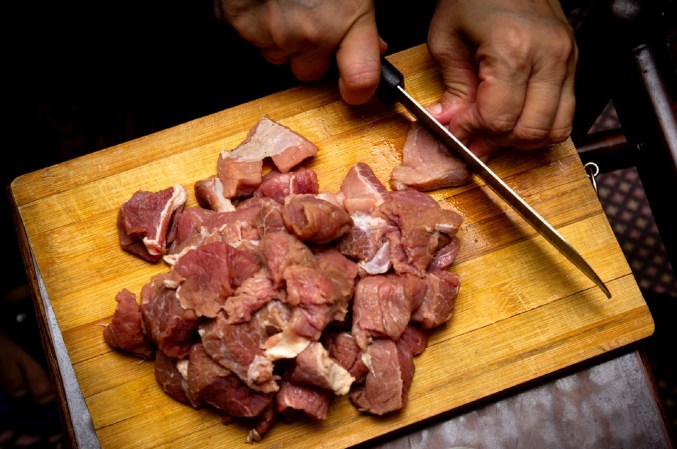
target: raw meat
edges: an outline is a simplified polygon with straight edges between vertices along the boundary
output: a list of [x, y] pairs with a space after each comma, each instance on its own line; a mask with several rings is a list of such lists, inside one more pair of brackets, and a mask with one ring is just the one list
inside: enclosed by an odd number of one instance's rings
[[[195, 182], [195, 197], [200, 207], [184, 207], [180, 185], [157, 193], [139, 192], [119, 210], [120, 242], [127, 251], [152, 261], [163, 259], [169, 271], [155, 275], [141, 290], [139, 305], [133, 292], [122, 289], [116, 297], [117, 305], [111, 322], [104, 330], [104, 339], [111, 347], [144, 357], [155, 355], [154, 375], [160, 388], [175, 399], [190, 406], [211, 408], [226, 421], [245, 417], [252, 425], [246, 442], [259, 441], [281, 415], [287, 421], [299, 415], [315, 420], [326, 420], [332, 397], [346, 394], [359, 410], [381, 416], [404, 408], [415, 371], [414, 358], [425, 350], [429, 331], [451, 320], [460, 286], [460, 277], [449, 271], [461, 246], [456, 235], [463, 218], [418, 190], [388, 191], [366, 163], [356, 163], [347, 173], [338, 192], [321, 192], [315, 172], [307, 168], [292, 169], [318, 150], [303, 137], [264, 117], [234, 151], [219, 153], [216, 175]], [[263, 177], [263, 160], [270, 157], [276, 168]]]
[[138, 191], [133, 194], [131, 198], [120, 207], [117, 222], [119, 239], [121, 247], [127, 251], [152, 262], [158, 262], [166, 252], [165, 248], [167, 237], [174, 215], [184, 207], [187, 199], [186, 189], [180, 185], [176, 185], [158, 192]]
[[402, 163], [391, 171], [390, 186], [395, 190], [416, 189], [426, 191], [465, 184], [470, 180], [471, 174], [465, 164], [458, 158], [450, 154], [449, 150], [422, 126], [416, 122], [412, 122], [402, 152]]
[[217, 171], [223, 186], [223, 190], [225, 198], [231, 198], [251, 195], [259, 186], [262, 182], [262, 171], [264, 159], [270, 157], [280, 173], [286, 173], [306, 159], [315, 155], [318, 150], [316, 146], [304, 137], [284, 126], [266, 117], [262, 117], [259, 121], [250, 131], [246, 139], [237, 147], [230, 151], [221, 151], [217, 163]]
[[341, 237], [348, 232], [352, 226], [352, 220], [344, 209], [330, 202], [309, 194], [288, 196], [283, 207], [283, 219], [286, 226], [291, 232], [305, 242], [318, 243], [327, 243]]
[[264, 176], [260, 185], [253, 194], [253, 197], [270, 198], [281, 204], [284, 204], [284, 199], [288, 196], [294, 194], [315, 194], [319, 193], [319, 185], [316, 173], [313, 171], [302, 167], [292, 172], [284, 173], [273, 171]]
[[104, 330], [104, 339], [111, 347], [127, 351], [142, 357], [149, 357], [153, 355], [154, 351], [153, 343], [146, 337], [143, 325], [143, 320], [140, 308], [136, 300], [136, 295], [125, 288], [116, 295], [117, 306], [112, 321], [108, 324]]

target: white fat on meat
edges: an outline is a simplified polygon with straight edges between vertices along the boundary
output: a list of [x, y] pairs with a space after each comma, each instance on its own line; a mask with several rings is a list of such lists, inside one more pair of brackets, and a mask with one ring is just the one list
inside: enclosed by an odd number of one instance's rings
[[180, 359], [176, 362], [176, 366], [177, 370], [186, 381], [188, 378], [188, 370], [189, 360], [187, 359]]
[[266, 357], [271, 360], [290, 359], [295, 357], [304, 350], [310, 344], [311, 340], [288, 331], [284, 331], [273, 335], [267, 339], [264, 345]]
[[379, 244], [377, 241], [381, 241], [379, 246], [377, 250], [371, 258], [367, 260], [360, 260], [357, 265], [362, 272], [373, 275], [386, 273], [391, 268], [390, 255], [390, 244], [388, 240], [382, 238], [385, 231], [389, 226], [387, 221], [379, 217], [375, 217], [370, 214], [361, 212], [351, 214], [353, 226], [361, 231], [366, 235], [371, 236], [374, 245]]
[[296, 367], [292, 373], [291, 380], [295, 382], [305, 382], [323, 388], [331, 389], [336, 395], [344, 395], [348, 393], [355, 379], [350, 373], [335, 360], [331, 358], [328, 351], [318, 342], [311, 342], [305, 350], [298, 355], [296, 361]]
[[221, 151], [221, 157], [225, 159], [232, 158], [244, 162], [254, 162], [261, 161], [267, 157], [271, 158], [278, 169], [282, 173], [286, 173], [292, 168], [306, 158], [315, 155], [319, 149], [307, 139], [299, 134], [267, 117], [262, 117], [250, 132], [245, 140], [236, 148], [231, 151]]
[[161, 219], [159, 220], [158, 229], [154, 234], [154, 238], [144, 237], [142, 241], [150, 254], [155, 256], [163, 254], [164, 250], [164, 241], [166, 237], [165, 233], [160, 228], [166, 225], [168, 218], [179, 208], [185, 205], [187, 198], [187, 193], [185, 188], [180, 184], [173, 185], [173, 192], [171, 197], [167, 202], [161, 213]]
[[198, 202], [201, 206], [217, 212], [225, 212], [234, 211], [235, 207], [230, 199], [226, 198], [224, 195], [224, 188], [223, 184], [218, 176], [212, 176], [207, 179], [196, 181], [194, 188], [196, 197]]
[[385, 241], [370, 260], [358, 262], [358, 266], [361, 272], [371, 275], [383, 274], [387, 272], [392, 266], [390, 257], [391, 249], [389, 241]]

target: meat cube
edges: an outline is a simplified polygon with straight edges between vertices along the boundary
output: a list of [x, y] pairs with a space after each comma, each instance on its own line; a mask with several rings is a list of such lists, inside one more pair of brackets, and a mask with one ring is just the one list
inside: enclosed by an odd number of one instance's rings
[[278, 299], [284, 296], [282, 291], [274, 289], [272, 281], [268, 276], [267, 270], [262, 269], [250, 277], [246, 278], [233, 294], [225, 301], [225, 309], [229, 323], [239, 323], [249, 321], [254, 313], [260, 309], [273, 299]]
[[257, 417], [272, 404], [273, 394], [260, 393], [249, 388], [234, 374], [216, 362], [206, 353], [202, 344], [197, 343], [191, 349], [187, 371], [187, 393], [193, 404], [207, 403], [225, 412], [234, 417]]
[[349, 372], [356, 382], [361, 382], [368, 372], [368, 368], [364, 363], [362, 359], [362, 354], [361, 350], [350, 333], [346, 332], [343, 332], [329, 336], [328, 342], [329, 350], [329, 356], [334, 359]]
[[367, 164], [361, 162], [356, 164], [349, 170], [340, 187], [340, 191], [343, 196], [344, 207], [351, 215], [356, 212], [360, 212], [369, 214], [387, 198], [388, 192], [385, 186], [381, 183]]
[[231, 201], [224, 196], [224, 187], [221, 179], [217, 176], [210, 176], [209, 178], [202, 180], [195, 181], [194, 189], [195, 195], [199, 205], [204, 208], [218, 212], [226, 212], [235, 210], [235, 207]]
[[400, 337], [396, 342], [398, 346], [400, 346], [415, 356], [419, 355], [426, 349], [428, 342], [428, 335], [427, 331], [414, 325], [408, 325]]
[[350, 394], [350, 400], [359, 410], [378, 415], [382, 415], [402, 409], [407, 403], [409, 389], [413, 380], [414, 368], [413, 357], [411, 353], [403, 349], [390, 339], [376, 339], [369, 346], [364, 357], [369, 368], [364, 384], [353, 390]]
[[237, 147], [231, 151], [221, 151], [217, 163], [217, 171], [224, 188], [224, 197], [231, 198], [252, 195], [262, 182], [263, 159], [270, 157], [280, 173], [286, 173], [306, 159], [315, 155], [318, 149], [312, 142], [288, 128], [266, 117], [262, 117], [256, 125], [250, 130], [246, 139]]
[[261, 184], [253, 194], [253, 197], [270, 198], [283, 205], [286, 197], [293, 194], [315, 194], [319, 193], [319, 185], [316, 173], [309, 169], [303, 168], [286, 173], [281, 173], [277, 171], [273, 171], [264, 176]]
[[298, 265], [312, 267], [316, 267], [317, 263], [313, 254], [309, 248], [296, 237], [285, 232], [273, 232], [263, 236], [258, 246], [260, 256], [268, 270], [270, 276], [277, 288], [284, 284], [284, 273], [287, 268], [294, 265]]
[[420, 304], [425, 287], [423, 280], [415, 276], [387, 274], [362, 277], [357, 283], [353, 301], [353, 311], [352, 334], [357, 344], [364, 351], [373, 337], [386, 337], [397, 340], [405, 330], [411, 318], [411, 314]]
[[169, 256], [178, 254], [186, 247], [195, 246], [203, 241], [203, 237], [200, 233], [200, 229], [202, 224], [210, 219], [216, 212], [198, 207], [188, 207], [183, 209], [175, 218], [167, 239], [169, 246], [167, 252]]
[[246, 385], [255, 390], [267, 393], [277, 391], [279, 387], [273, 374], [273, 363], [265, 357], [261, 347], [268, 336], [265, 327], [255, 319], [243, 323], [231, 324], [227, 322], [225, 315], [221, 312], [215, 318], [200, 326], [200, 334], [205, 351], [218, 363], [237, 375]]
[[263, 237], [266, 233], [281, 232], [287, 232], [283, 217], [282, 209], [282, 205], [271, 199], [267, 198], [256, 199], [261, 202], [261, 208], [258, 213], [256, 219], [256, 226], [259, 236]]
[[198, 247], [184, 254], [172, 268], [171, 277], [177, 286], [176, 295], [184, 309], [193, 310], [197, 316], [213, 318], [225, 305], [226, 299], [247, 279], [261, 269], [258, 258], [248, 252], [242, 251], [222, 242], [212, 242]]
[[154, 363], [154, 375], [157, 383], [164, 392], [176, 400], [187, 405], [193, 405], [188, 396], [187, 391], [188, 387], [187, 382], [179, 370], [177, 366], [179, 359], [168, 356], [161, 352], [157, 352]]
[[168, 356], [182, 358], [187, 356], [192, 345], [197, 339], [198, 316], [191, 310], [182, 309], [174, 289], [166, 287], [164, 282], [169, 278], [166, 272], [153, 277], [150, 282], [143, 287], [141, 293], [141, 310], [144, 324], [148, 337], [156, 343], [159, 349]]
[[338, 395], [344, 395], [348, 393], [354, 380], [350, 373], [336, 361], [331, 358], [327, 350], [319, 342], [312, 342], [295, 358], [295, 365], [290, 376], [290, 381], [300, 384], [311, 385], [332, 391]]
[[391, 192], [388, 199], [377, 209], [377, 215], [389, 221], [398, 227], [399, 232], [389, 232], [387, 236], [391, 245], [391, 261], [395, 270], [398, 274], [405, 273], [412, 273], [420, 276], [424, 275], [438, 250], [447, 244], [455, 235], [463, 221], [461, 216], [453, 210], [442, 209], [434, 199], [424, 193], [414, 190]]
[[339, 238], [348, 232], [352, 226], [352, 220], [344, 209], [328, 201], [318, 198], [313, 195], [306, 194], [288, 196], [283, 207], [283, 217], [285, 225], [291, 232], [303, 241], [314, 243], [326, 243]]
[[447, 271], [438, 270], [427, 274], [424, 279], [426, 288], [420, 304], [412, 313], [411, 320], [419, 323], [426, 329], [430, 329], [445, 323], [451, 319], [460, 287], [460, 276], [454, 273]]
[[294, 411], [301, 411], [307, 416], [316, 420], [323, 420], [327, 418], [329, 405], [331, 398], [331, 393], [325, 390], [310, 386], [285, 381], [281, 383], [280, 390], [276, 396], [276, 410], [280, 413], [294, 417]]
[[119, 241], [123, 249], [137, 256], [152, 262], [158, 262], [166, 252], [167, 237], [174, 215], [184, 207], [187, 199], [187, 194], [184, 187], [178, 184], [158, 192], [136, 191], [129, 200], [122, 204], [119, 210], [117, 222]]
[[154, 351], [154, 345], [145, 335], [141, 310], [136, 300], [136, 295], [126, 289], [122, 289], [116, 296], [117, 305], [111, 322], [104, 328], [103, 335], [106, 342], [111, 347], [123, 350], [142, 357], [149, 357], [153, 355]]

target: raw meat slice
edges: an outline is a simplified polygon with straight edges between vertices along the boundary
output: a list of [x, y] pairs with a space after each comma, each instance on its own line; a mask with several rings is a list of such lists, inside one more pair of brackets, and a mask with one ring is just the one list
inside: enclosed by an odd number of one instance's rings
[[188, 310], [192, 310], [200, 317], [214, 318], [219, 311], [225, 306], [226, 299], [247, 279], [262, 268], [257, 257], [247, 252], [242, 251], [222, 242], [213, 242], [201, 245], [192, 250], [185, 253], [172, 268], [171, 279], [177, 286], [176, 295], [182, 307]]
[[402, 152], [402, 163], [391, 171], [390, 185], [395, 190], [403, 190], [412, 188], [427, 191], [465, 184], [470, 180], [471, 174], [465, 164], [459, 159], [451, 154], [448, 149], [423, 127], [416, 122], [412, 122]]

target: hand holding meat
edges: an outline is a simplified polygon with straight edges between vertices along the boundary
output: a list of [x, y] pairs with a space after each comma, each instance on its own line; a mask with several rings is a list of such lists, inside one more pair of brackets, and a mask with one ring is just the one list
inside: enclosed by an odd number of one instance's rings
[[259, 49], [266, 60], [274, 64], [283, 64], [289, 62], [292, 71], [299, 80], [318, 80], [327, 72], [335, 53], [339, 71], [339, 89], [344, 100], [350, 104], [363, 104], [374, 95], [380, 75], [380, 55], [385, 49], [385, 44], [379, 39], [376, 29], [373, 0], [336, 0], [328, 1], [306, 0], [215, 0], [216, 13], [219, 18], [231, 24], [240, 35]]
[[522, 149], [533, 149], [565, 140], [571, 133], [575, 103], [573, 87], [577, 50], [572, 31], [558, 1], [544, 0], [525, 2], [518, 0], [494, 0], [472, 1], [443, 0], [438, 3], [429, 31], [428, 42], [431, 53], [439, 66], [444, 80], [445, 90], [438, 105], [430, 108], [442, 124], [449, 124], [450, 130], [484, 160], [499, 146], [510, 146]]

